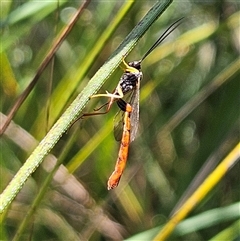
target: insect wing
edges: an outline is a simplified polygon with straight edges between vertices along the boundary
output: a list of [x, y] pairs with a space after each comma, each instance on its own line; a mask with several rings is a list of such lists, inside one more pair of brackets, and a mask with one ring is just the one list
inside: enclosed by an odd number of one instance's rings
[[130, 102], [131, 106], [132, 106], [132, 110], [130, 118], [131, 122], [130, 143], [131, 142], [135, 139], [137, 133], [139, 120], [139, 94], [140, 84], [140, 80], [139, 80], [136, 88], [133, 93], [132, 98]]
[[114, 136], [116, 141], [121, 141], [122, 136], [123, 132], [124, 120], [124, 115], [123, 111], [119, 110], [115, 116], [114, 119]]

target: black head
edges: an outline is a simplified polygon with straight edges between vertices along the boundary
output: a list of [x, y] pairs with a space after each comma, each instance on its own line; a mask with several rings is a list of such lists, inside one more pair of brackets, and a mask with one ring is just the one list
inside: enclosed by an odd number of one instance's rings
[[137, 61], [133, 61], [128, 63], [129, 66], [132, 67], [133, 67], [138, 70], [141, 70], [141, 60]]

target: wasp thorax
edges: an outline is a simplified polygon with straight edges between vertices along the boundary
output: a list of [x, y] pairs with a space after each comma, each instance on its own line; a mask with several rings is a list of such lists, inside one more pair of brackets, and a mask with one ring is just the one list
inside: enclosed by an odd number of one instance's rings
[[141, 68], [141, 61], [133, 61], [131, 62], [130, 62], [127, 64], [131, 67], [133, 67], [137, 69], [138, 70], [142, 69]]

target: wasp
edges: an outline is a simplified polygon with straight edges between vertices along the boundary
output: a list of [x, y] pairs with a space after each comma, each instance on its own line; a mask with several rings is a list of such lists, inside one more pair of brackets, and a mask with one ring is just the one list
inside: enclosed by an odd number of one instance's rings
[[[112, 93], [107, 92], [107, 90], [105, 94], [95, 94], [89, 98], [104, 97], [110, 98], [108, 102], [93, 111], [96, 111], [92, 113], [86, 113], [81, 116], [81, 118], [88, 116], [100, 115], [108, 113], [112, 106], [115, 101], [119, 108], [123, 113], [121, 120], [117, 122], [114, 126], [114, 135], [116, 140], [120, 142], [120, 147], [114, 171], [113, 172], [108, 180], [107, 186], [108, 190], [112, 189], [118, 186], [121, 177], [125, 168], [128, 156], [129, 148], [130, 144], [135, 138], [137, 133], [139, 118], [139, 97], [140, 83], [142, 79], [143, 75], [141, 69], [141, 65], [143, 61], [160, 43], [181, 24], [182, 17], [168, 27], [163, 33], [151, 47], [143, 56], [140, 60], [126, 63], [124, 56], [122, 62], [122, 68], [124, 71], [116, 88]], [[130, 94], [130, 101], [128, 102], [123, 99], [125, 95]], [[99, 110], [106, 106], [105, 111], [99, 112]]]

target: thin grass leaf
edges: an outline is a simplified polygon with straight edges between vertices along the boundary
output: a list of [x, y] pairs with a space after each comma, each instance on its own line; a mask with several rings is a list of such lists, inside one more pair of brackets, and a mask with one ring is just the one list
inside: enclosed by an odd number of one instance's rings
[[[240, 224], [240, 220], [238, 220], [227, 228], [222, 231], [218, 234], [209, 240], [210, 241], [226, 240], [230, 240], [235, 241], [233, 240], [238, 240], [240, 236], [239, 230]], [[240, 206], [237, 207], [240, 208]]]
[[194, 192], [190, 198], [186, 200], [186, 201], [179, 210], [169, 221], [153, 240], [162, 240], [160, 241], [166, 240], [166, 239], [172, 232], [179, 222], [184, 219], [189, 212], [200, 202], [202, 201], [204, 197], [208, 194], [230, 169], [234, 166], [239, 159], [240, 157], [239, 148], [240, 150], [240, 143], [238, 143], [228, 155], [218, 166], [205, 180], [201, 186]]
[[[103, 32], [100, 37], [98, 37], [93, 46], [84, 59], [82, 59], [80, 55], [77, 61], [77, 68], [75, 65], [71, 68], [69, 70], [60, 82], [56, 88], [55, 88], [51, 97], [51, 104], [53, 107], [51, 110], [50, 120], [49, 121], [51, 126], [53, 124], [62, 112], [69, 100], [72, 96], [79, 85], [88, 72], [90, 68], [94, 65], [96, 59], [113, 34], [116, 30], [119, 25], [128, 12], [132, 7], [135, 1], [127, 1], [119, 10], [117, 15], [114, 17], [113, 21], [109, 23], [107, 28]], [[45, 116], [43, 111], [36, 119], [32, 129], [36, 134], [41, 133], [41, 124], [44, 120]]]
[[8, 126], [10, 122], [18, 110], [25, 100], [29, 95], [38, 81], [43, 71], [47, 66], [62, 43], [63, 41], [72, 29], [74, 25], [78, 19], [84, 8], [88, 5], [89, 1], [85, 1], [81, 6], [73, 17], [68, 25], [60, 34], [56, 39], [54, 42], [53, 46], [43, 60], [40, 65], [35, 75], [24, 91], [21, 94], [16, 101], [12, 108], [10, 109], [7, 120], [6, 119], [5, 123], [1, 124], [0, 132], [0, 136], [2, 135]]
[[[218, 208], [207, 211], [182, 221], [178, 224], [174, 232], [174, 238], [181, 237], [184, 235], [199, 231], [203, 229], [214, 227], [216, 225], [224, 223], [227, 221], [232, 221], [238, 219], [240, 215], [239, 211], [238, 213], [240, 203], [238, 202], [226, 207]], [[131, 237], [132, 238], [124, 239], [127, 241], [148, 240], [152, 240], [157, 233], [159, 229], [164, 228], [161, 226], [138, 234]], [[228, 240], [225, 238], [219, 238], [222, 237], [226, 237], [227, 232], [233, 231], [231, 235], [236, 236], [238, 232], [236, 228], [239, 221], [237, 221], [228, 229], [222, 231], [223, 236], [218, 235], [211, 240]]]

